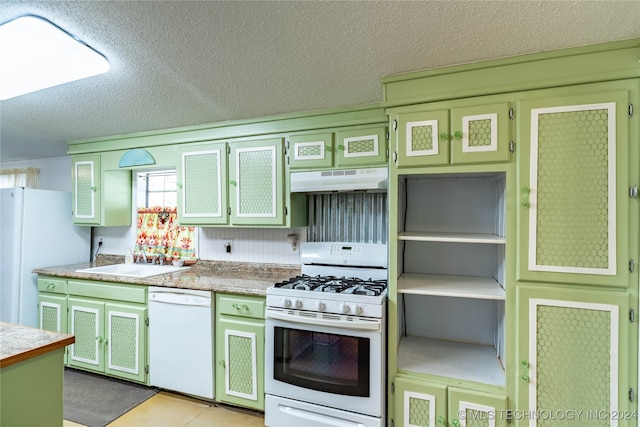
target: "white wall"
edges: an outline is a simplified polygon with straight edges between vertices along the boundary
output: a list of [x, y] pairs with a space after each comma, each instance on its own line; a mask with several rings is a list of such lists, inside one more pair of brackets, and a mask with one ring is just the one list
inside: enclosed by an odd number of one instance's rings
[[[290, 229], [282, 229], [248, 228], [242, 229], [226, 227], [218, 228], [199, 228], [197, 254], [200, 259], [213, 260], [282, 264], [300, 264], [299, 250], [293, 252], [287, 240], [287, 234], [298, 234], [301, 242], [306, 240], [306, 228]], [[18, 168], [35, 167], [40, 169], [39, 188], [43, 189], [63, 191], [72, 191], [71, 178], [72, 164], [70, 156], [56, 158], [9, 162], [0, 162], [0, 168]], [[132, 227], [94, 227], [93, 234], [94, 248], [98, 248], [97, 243], [102, 237], [104, 243], [100, 250], [104, 254], [126, 255], [127, 248], [131, 248], [135, 245], [136, 225], [136, 215], [132, 212]], [[230, 254], [226, 253], [222, 241], [232, 240], [232, 250]], [[133, 206], [137, 205], [134, 199]], [[135, 187], [133, 193], [135, 198]]]

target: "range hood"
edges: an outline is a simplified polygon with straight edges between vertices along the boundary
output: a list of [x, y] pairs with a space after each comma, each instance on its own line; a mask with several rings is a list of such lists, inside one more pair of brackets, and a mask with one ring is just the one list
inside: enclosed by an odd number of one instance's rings
[[294, 172], [290, 173], [291, 192], [326, 192], [366, 190], [371, 191], [386, 191], [388, 184], [388, 169], [385, 167], [381, 168], [373, 168], [355, 169]]

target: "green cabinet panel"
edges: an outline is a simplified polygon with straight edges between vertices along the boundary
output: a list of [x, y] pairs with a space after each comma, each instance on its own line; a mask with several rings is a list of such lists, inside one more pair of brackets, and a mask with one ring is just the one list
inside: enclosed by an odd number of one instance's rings
[[334, 162], [333, 156], [334, 150], [334, 136], [332, 132], [324, 132], [326, 133], [296, 134], [292, 135], [288, 138], [289, 168], [292, 169], [315, 168], [329, 168], [333, 166]]
[[[609, 419], [595, 419], [601, 414], [611, 414], [630, 409], [628, 393], [633, 383], [629, 377], [631, 358], [629, 338], [630, 334], [629, 307], [631, 295], [624, 292], [581, 290], [557, 285], [553, 288], [536, 285], [519, 285], [517, 294], [518, 314], [518, 407], [523, 410], [534, 411], [583, 411], [583, 419], [567, 420], [566, 425], [609, 425]], [[537, 425], [548, 425], [550, 421]]]
[[235, 225], [284, 225], [285, 221], [284, 206], [284, 171], [283, 138], [246, 141], [231, 144], [229, 172], [231, 221]]
[[38, 298], [39, 320], [39, 327], [42, 329], [58, 332], [67, 333], [67, 295], [59, 295], [40, 292]]
[[76, 337], [76, 342], [69, 347], [69, 365], [100, 372], [104, 372], [104, 342], [106, 338], [104, 331], [104, 303], [86, 299], [69, 297], [68, 303], [69, 313], [68, 332]]
[[142, 382], [146, 382], [146, 375], [145, 371], [147, 334], [146, 327], [147, 310], [145, 306], [139, 306], [127, 304], [106, 303], [105, 307], [106, 339], [106, 348], [105, 373], [111, 375]]
[[506, 396], [493, 393], [472, 390], [430, 382], [416, 378], [395, 377], [394, 416], [395, 425], [403, 427], [435, 427], [446, 426], [463, 427], [468, 426], [505, 427], [508, 421], [507, 400]]
[[404, 109], [391, 115], [395, 122], [395, 141], [396, 163], [398, 168], [408, 167], [508, 162], [510, 158], [509, 144], [510, 140], [510, 115], [511, 105], [506, 102], [447, 109], [443, 109], [427, 104]]
[[340, 168], [386, 165], [387, 161], [387, 147], [386, 127], [377, 126], [375, 127], [361, 127], [350, 129], [340, 130], [336, 132], [336, 166]]
[[610, 90], [597, 86], [588, 88], [591, 94], [579, 87], [561, 97], [549, 97], [520, 102], [518, 108], [520, 117], [519, 182], [519, 240], [518, 279], [522, 280], [625, 287], [629, 286], [629, 200], [628, 192], [629, 166], [629, 119], [627, 111], [629, 90]]
[[[260, 311], [258, 307], [261, 306], [264, 313], [264, 298], [258, 297], [239, 297], [232, 295], [217, 294], [216, 299], [216, 305], [218, 312], [216, 319], [216, 400], [258, 410], [264, 410], [264, 351], [265, 329], [264, 318], [257, 318], [253, 316], [244, 317], [242, 307], [250, 307]], [[223, 308], [233, 308], [233, 304], [239, 307], [237, 315], [224, 314], [230, 311]]]
[[72, 160], [72, 201], [73, 223], [77, 225], [106, 226], [131, 226], [132, 208], [132, 191], [131, 172], [127, 170], [118, 170], [102, 171], [100, 154], [90, 155], [74, 156]]
[[181, 225], [222, 224], [228, 224], [227, 177], [227, 143], [221, 143], [200, 145], [181, 151], [181, 159], [178, 169], [179, 180], [178, 184], [178, 220]]

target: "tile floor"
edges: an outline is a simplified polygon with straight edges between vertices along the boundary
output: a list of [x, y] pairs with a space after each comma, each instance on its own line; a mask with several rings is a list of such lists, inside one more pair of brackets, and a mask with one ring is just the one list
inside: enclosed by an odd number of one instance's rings
[[[106, 427], [239, 427], [264, 427], [264, 417], [260, 413], [198, 400], [182, 395], [162, 391], [112, 422]], [[83, 427], [83, 426], [65, 419], [63, 427]]]

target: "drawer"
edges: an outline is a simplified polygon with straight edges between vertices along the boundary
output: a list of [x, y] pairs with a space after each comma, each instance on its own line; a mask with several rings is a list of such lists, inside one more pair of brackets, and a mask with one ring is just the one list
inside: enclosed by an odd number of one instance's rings
[[128, 302], [146, 304], [147, 302], [147, 286], [140, 285], [113, 284], [102, 282], [76, 281], [68, 281], [68, 291], [69, 295], [89, 297], [91, 298], [106, 299]]
[[264, 315], [265, 299], [260, 297], [245, 297], [233, 295], [218, 295], [217, 300], [217, 310], [219, 314], [223, 314], [253, 318], [264, 319]]
[[59, 279], [48, 277], [38, 277], [37, 282], [38, 291], [42, 292], [46, 292], [63, 294], [67, 294], [67, 281], [63, 279]]

